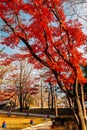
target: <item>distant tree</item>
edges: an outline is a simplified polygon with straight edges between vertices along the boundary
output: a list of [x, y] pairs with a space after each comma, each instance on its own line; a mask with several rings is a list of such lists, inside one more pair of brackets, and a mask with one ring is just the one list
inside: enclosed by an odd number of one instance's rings
[[[39, 88], [35, 87], [35, 78], [33, 74], [34, 69], [35, 70], [31, 64], [30, 66], [25, 58], [25, 60], [21, 60], [17, 61], [17, 60], [12, 63], [9, 69], [9, 71], [7, 75], [5, 77], [4, 82], [6, 79], [6, 87], [7, 85], [6, 89], [5, 87], [6, 91], [10, 92], [14, 92], [14, 97], [16, 94], [19, 98], [20, 110], [21, 112], [22, 110], [25, 106], [25, 103], [27, 107], [28, 105], [28, 100], [26, 100], [27, 96], [27, 94], [29, 99], [29, 94], [31, 99], [32, 95], [34, 95], [38, 93], [38, 89]], [[10, 76], [7, 76], [8, 75]], [[4, 83], [5, 85], [5, 82]]]

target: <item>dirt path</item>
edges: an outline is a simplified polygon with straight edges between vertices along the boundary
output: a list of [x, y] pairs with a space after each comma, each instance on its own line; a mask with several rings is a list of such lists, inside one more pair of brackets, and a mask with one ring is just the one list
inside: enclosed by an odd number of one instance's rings
[[53, 121], [47, 121], [49, 122], [44, 122], [44, 123], [33, 126], [27, 128], [21, 129], [24, 130], [49, 130], [51, 128], [52, 122]]

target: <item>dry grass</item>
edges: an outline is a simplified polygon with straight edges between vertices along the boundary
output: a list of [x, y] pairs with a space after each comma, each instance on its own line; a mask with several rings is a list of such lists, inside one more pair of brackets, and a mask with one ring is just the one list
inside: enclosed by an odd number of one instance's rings
[[9, 117], [5, 114], [0, 114], [0, 129], [2, 125], [2, 122], [5, 121], [6, 123], [7, 128], [6, 126], [7, 129], [5, 130], [9, 129], [10, 130], [20, 130], [24, 128], [26, 128], [32, 125], [29, 124], [29, 123], [31, 119], [33, 119], [34, 125], [41, 123], [43, 123], [45, 120], [42, 118], [33, 117], [19, 116], [12, 115]]

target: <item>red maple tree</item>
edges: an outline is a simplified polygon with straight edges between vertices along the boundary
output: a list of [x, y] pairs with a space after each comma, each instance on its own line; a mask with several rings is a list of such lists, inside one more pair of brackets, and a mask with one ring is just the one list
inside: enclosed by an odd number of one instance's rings
[[[18, 45], [21, 40], [26, 46], [30, 52], [33, 57], [42, 64], [48, 67], [52, 72], [54, 74], [58, 84], [62, 90], [66, 93], [70, 102], [70, 105], [72, 109], [79, 128], [79, 130], [86, 130], [85, 116], [85, 112], [83, 103], [83, 99], [82, 95], [83, 93], [82, 88], [83, 90], [83, 84], [87, 82], [87, 78], [84, 78], [83, 73], [81, 69], [81, 65], [84, 65], [86, 60], [83, 56], [82, 53], [79, 52], [78, 48], [83, 45], [84, 45], [86, 41], [86, 37], [84, 33], [82, 31], [82, 27], [78, 20], [67, 20], [64, 11], [63, 6], [65, 1], [67, 0], [32, 0], [28, 1], [20, 0], [1, 0], [0, 3], [0, 16], [3, 22], [4, 26], [5, 33], [8, 33], [8, 37], [7, 35], [2, 42], [2, 44], [6, 44], [8, 46], [13, 47]], [[76, 106], [77, 110], [73, 105], [73, 101]], [[71, 92], [71, 87], [73, 92]], [[80, 89], [80, 94], [79, 92]]]

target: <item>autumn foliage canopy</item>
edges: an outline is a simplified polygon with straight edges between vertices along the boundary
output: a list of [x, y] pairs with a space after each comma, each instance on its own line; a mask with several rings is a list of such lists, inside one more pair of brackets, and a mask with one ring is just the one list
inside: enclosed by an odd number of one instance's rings
[[83, 84], [83, 83], [87, 82], [87, 79], [84, 78], [81, 68], [81, 65], [85, 65], [86, 60], [83, 56], [81, 52], [79, 52], [79, 47], [86, 44], [86, 36], [83, 32], [82, 30], [82, 26], [78, 21], [77, 19], [72, 21], [73, 20], [67, 20], [67, 18], [64, 12], [63, 6], [69, 0], [17, 0], [0, 0], [0, 16], [2, 21], [2, 25], [4, 29], [4, 33], [6, 34], [4, 38], [1, 42], [1, 44], [5, 44], [13, 48], [13, 47], [18, 46], [19, 43], [22, 42], [26, 45], [23, 49], [23, 46], [22, 48], [25, 53], [22, 55], [18, 54], [14, 55], [18, 57], [24, 58], [27, 57], [29, 58], [29, 62], [33, 63], [38, 68], [42, 67], [42, 65], [44, 65], [48, 67], [55, 75], [58, 80], [58, 81], [62, 81], [62, 82], [67, 89], [70, 89], [72, 84], [74, 83], [75, 78], [78, 78], [79, 83]]

